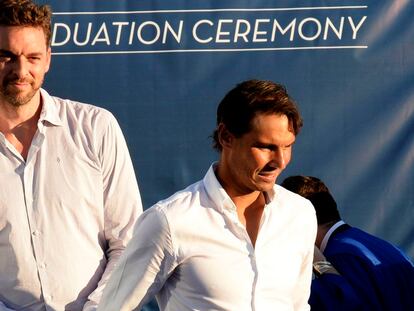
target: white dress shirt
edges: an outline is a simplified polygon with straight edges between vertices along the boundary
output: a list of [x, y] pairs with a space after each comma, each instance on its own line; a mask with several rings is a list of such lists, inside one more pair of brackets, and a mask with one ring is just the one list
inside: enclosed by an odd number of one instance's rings
[[132, 235], [133, 224], [142, 211], [141, 200], [132, 164], [123, 135], [114, 117], [106, 110], [96, 107], [50, 96], [46, 91], [41, 90], [42, 108], [37, 130], [30, 147], [26, 161], [0, 131], [0, 310], [36, 311], [41, 310], [95, 310], [104, 286], [115, 263]]
[[238, 219], [235, 205], [217, 180], [212, 165], [203, 180], [194, 184], [147, 210], [138, 220], [134, 235], [106, 287], [98, 311], [117, 311], [138, 310], [155, 295], [161, 310], [176, 311], [199, 310], [229, 310], [242, 311], [246, 310], [267, 311], [309, 310], [308, 300], [310, 291], [313, 252], [317, 226], [314, 209], [309, 201], [277, 185], [271, 193], [267, 193], [268, 202], [265, 206], [255, 247], [252, 244], [245, 228]]

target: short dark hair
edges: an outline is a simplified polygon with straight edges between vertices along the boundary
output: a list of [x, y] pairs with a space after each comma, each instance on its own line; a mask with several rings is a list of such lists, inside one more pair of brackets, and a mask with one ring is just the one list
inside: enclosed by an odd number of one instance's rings
[[51, 17], [52, 13], [51, 8], [47, 5], [36, 5], [33, 1], [29, 0], [0, 0], [0, 26], [12, 26], [37, 27], [41, 28], [44, 32], [46, 39], [46, 43], [49, 47], [51, 38]]
[[339, 212], [337, 208], [337, 204], [326, 185], [318, 178], [311, 176], [290, 176], [281, 183], [281, 186], [306, 198], [311, 201], [315, 209], [317, 218], [318, 225], [321, 225], [334, 222], [341, 220]]
[[227, 93], [220, 103], [217, 110], [217, 126], [212, 136], [214, 148], [221, 152], [222, 148], [218, 138], [218, 128], [220, 124], [224, 124], [227, 130], [238, 138], [250, 131], [252, 126], [251, 122], [257, 114], [269, 114], [286, 115], [289, 121], [289, 125], [292, 132], [297, 135], [302, 127], [303, 122], [296, 105], [292, 98], [288, 95], [286, 88], [282, 85], [271, 81], [259, 80], [249, 80], [241, 83]]

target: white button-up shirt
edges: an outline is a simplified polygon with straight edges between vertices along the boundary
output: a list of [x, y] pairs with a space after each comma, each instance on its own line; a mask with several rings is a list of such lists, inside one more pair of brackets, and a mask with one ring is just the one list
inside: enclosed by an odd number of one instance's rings
[[235, 205], [217, 180], [212, 165], [203, 180], [195, 184], [148, 209], [138, 220], [134, 235], [107, 285], [98, 310], [113, 311], [139, 310], [150, 299], [155, 295], [161, 310], [176, 311], [199, 310], [229, 310], [242, 311], [246, 310], [267, 311], [309, 310], [308, 300], [310, 291], [313, 252], [317, 226], [314, 209], [309, 201], [275, 184], [272, 192], [266, 194], [268, 201], [265, 206], [255, 247], [252, 244], [245, 228], [238, 219]]
[[142, 211], [141, 201], [133, 168], [123, 135], [112, 114], [101, 108], [52, 97], [41, 89], [43, 104], [37, 131], [32, 141], [26, 161], [0, 132], [0, 310], [81, 310], [87, 302], [85, 309], [95, 309], [109, 274], [131, 236], [133, 224]]

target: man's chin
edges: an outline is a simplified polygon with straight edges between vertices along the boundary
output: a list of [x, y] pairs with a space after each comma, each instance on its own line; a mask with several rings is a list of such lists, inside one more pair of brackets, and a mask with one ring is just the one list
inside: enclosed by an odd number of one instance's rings
[[13, 93], [6, 93], [4, 97], [7, 102], [11, 105], [15, 107], [20, 107], [28, 103], [33, 98], [36, 93], [36, 91], [32, 91], [30, 92], [25, 94]]
[[257, 190], [263, 192], [267, 192], [272, 190], [275, 184], [275, 182], [262, 182], [256, 185], [257, 186]]

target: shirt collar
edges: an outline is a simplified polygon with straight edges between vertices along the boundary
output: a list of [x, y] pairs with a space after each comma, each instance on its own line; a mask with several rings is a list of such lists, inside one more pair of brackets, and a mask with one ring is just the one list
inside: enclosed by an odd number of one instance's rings
[[236, 207], [234, 203], [219, 182], [215, 174], [215, 170], [217, 166], [217, 162], [214, 162], [210, 167], [205, 176], [203, 181], [207, 194], [212, 202], [214, 203], [215, 208], [221, 212], [225, 210], [235, 211]]
[[[204, 185], [207, 193], [210, 199], [214, 204], [217, 210], [221, 212], [225, 210], [232, 211], [236, 211], [236, 206], [218, 180], [216, 176], [215, 171], [217, 166], [217, 162], [214, 162], [210, 167], [203, 180]], [[275, 197], [275, 187], [270, 191], [265, 193], [266, 203], [270, 203]]]
[[325, 235], [321, 243], [320, 250], [323, 253], [326, 247], [330, 237], [335, 230], [342, 225], [346, 223], [342, 220], [341, 220], [337, 222], [328, 230], [328, 231]]
[[44, 89], [40, 89], [41, 96], [42, 102], [42, 108], [39, 120], [39, 122], [43, 122], [46, 121], [56, 126], [60, 126], [64, 125], [59, 115], [58, 109], [53, 98]]

